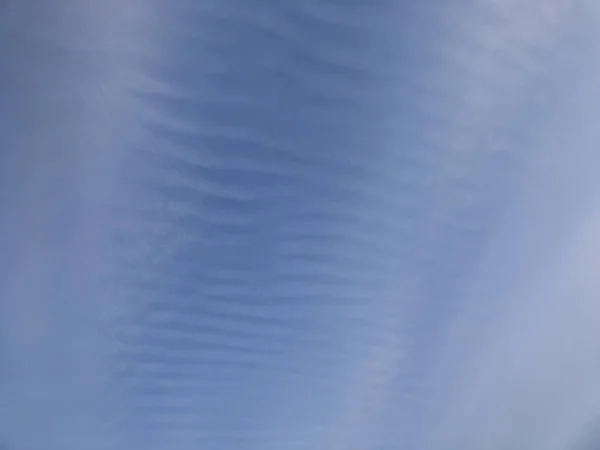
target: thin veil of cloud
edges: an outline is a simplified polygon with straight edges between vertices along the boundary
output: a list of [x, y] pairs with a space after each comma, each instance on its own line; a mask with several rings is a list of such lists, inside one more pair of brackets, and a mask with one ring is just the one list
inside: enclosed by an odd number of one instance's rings
[[0, 435], [15, 448], [291, 449], [587, 449], [600, 417], [598, 303], [600, 280], [598, 115], [600, 66], [600, 8], [591, 0], [474, 0], [447, 2], [236, 1], [141, 0], [92, 4], [55, 0], [38, 10], [27, 0], [0, 6], [0, 54], [7, 63], [0, 71], [0, 172], [0, 312], [0, 380]]

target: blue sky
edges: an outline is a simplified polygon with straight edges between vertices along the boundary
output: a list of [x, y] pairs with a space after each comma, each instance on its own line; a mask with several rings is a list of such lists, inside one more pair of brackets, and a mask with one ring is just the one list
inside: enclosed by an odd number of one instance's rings
[[593, 0], [338, 1], [310, 0], [197, 1], [117, 0], [98, 2], [9, 0], [0, 5], [0, 260], [0, 437], [10, 449], [345, 449], [410, 450], [523, 448], [550, 450], [589, 449], [600, 413], [598, 303], [600, 291], [600, 190], [598, 142], [600, 6]]

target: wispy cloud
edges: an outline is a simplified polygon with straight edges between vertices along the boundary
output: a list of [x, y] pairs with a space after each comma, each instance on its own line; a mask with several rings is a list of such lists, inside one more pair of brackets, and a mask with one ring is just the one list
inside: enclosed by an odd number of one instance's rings
[[[38, 44], [19, 40], [20, 45], [35, 50], [54, 49], [48, 60], [7, 54], [12, 93], [0, 112], [10, 118], [21, 110], [37, 112], [38, 122], [15, 128], [0, 124], [0, 138], [12, 152], [2, 162], [26, 175], [6, 177], [10, 200], [2, 203], [3, 240], [13, 253], [0, 259], [11, 270], [0, 273], [0, 355], [12, 356], [0, 375], [23, 413], [17, 417], [0, 404], [0, 417], [10, 421], [9, 439], [31, 447], [51, 440], [55, 448], [97, 447], [332, 449], [502, 449], [507, 447], [560, 450], [578, 447], [599, 415], [596, 360], [600, 253], [597, 175], [598, 49], [598, 8], [593, 2], [560, 0], [436, 2], [411, 6], [395, 1], [345, 5], [310, 0], [299, 2], [128, 2], [116, 17], [111, 3], [67, 11], [68, 1], [52, 13], [49, 24], [13, 6], [8, 16], [13, 30], [30, 23]], [[50, 148], [63, 158], [35, 159]], [[42, 413], [55, 415], [51, 425], [43, 425]], [[75, 423], [78, 435], [61, 432]]]

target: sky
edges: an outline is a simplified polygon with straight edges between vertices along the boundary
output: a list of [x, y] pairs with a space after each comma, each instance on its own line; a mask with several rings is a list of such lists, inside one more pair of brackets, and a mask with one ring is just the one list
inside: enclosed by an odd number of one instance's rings
[[0, 448], [8, 450], [189, 450], [193, 449], [330, 450], [591, 450], [598, 447], [600, 415], [600, 229], [600, 126], [600, 2], [593, 0], [371, 0], [216, 0], [4, 1], [0, 3], [0, 275]]

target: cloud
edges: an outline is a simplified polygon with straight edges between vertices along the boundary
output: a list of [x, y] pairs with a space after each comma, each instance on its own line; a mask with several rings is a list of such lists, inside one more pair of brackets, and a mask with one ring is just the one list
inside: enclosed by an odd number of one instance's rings
[[[57, 173], [31, 157], [30, 176], [15, 182], [9, 236], [15, 255], [11, 282], [2, 284], [2, 340], [20, 360], [11, 367], [31, 374], [45, 352], [60, 356], [63, 366], [47, 365], [46, 377], [11, 378], [11, 403], [48, 414], [61, 398], [70, 400], [62, 415], [53, 410], [54, 427], [0, 410], [2, 416], [42, 432], [10, 435], [12, 441], [29, 443], [51, 435], [62, 449], [109, 441], [115, 446], [184, 448], [201, 445], [223, 448], [340, 448], [499, 449], [508, 447], [563, 450], [580, 443], [598, 414], [596, 366], [600, 252], [597, 166], [597, 79], [595, 18], [583, 17], [584, 3], [571, 1], [479, 1], [409, 7], [392, 1], [346, 7], [314, 1], [292, 3], [183, 2], [161, 8], [151, 2], [130, 2], [124, 15], [113, 18], [102, 5], [69, 13], [91, 26], [68, 48], [98, 69], [87, 71], [64, 54], [62, 62], [20, 61], [32, 78], [19, 88], [15, 103], [57, 125], [3, 131], [18, 148], [45, 149], [42, 131], [58, 130], [67, 161]], [[73, 234], [47, 226], [70, 199], [79, 219], [70, 224]], [[64, 45], [81, 31], [53, 24], [37, 31]], [[73, 123], [56, 114], [73, 91]], [[75, 422], [84, 428], [78, 437], [60, 431]], [[46, 83], [25, 101], [31, 79]], [[19, 10], [14, 23], [40, 23]], [[62, 9], [54, 12], [62, 25], [68, 18]], [[35, 391], [49, 395], [36, 401]]]

